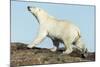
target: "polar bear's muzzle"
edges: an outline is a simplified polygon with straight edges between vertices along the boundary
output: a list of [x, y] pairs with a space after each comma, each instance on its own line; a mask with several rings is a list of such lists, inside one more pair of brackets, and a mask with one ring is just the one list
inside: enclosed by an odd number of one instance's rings
[[33, 11], [33, 9], [37, 8], [35, 7], [31, 6], [33, 7], [29, 6], [27, 7], [28, 11]]
[[31, 11], [30, 6], [27, 7], [28, 11]]

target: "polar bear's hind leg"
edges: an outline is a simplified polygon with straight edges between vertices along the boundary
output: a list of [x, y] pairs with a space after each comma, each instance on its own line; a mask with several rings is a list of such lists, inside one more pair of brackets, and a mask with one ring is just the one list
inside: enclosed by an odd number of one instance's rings
[[80, 38], [79, 38], [76, 43], [75, 45], [80, 52], [81, 52], [82, 56], [83, 58], [84, 56], [84, 58], [88, 56], [88, 50], [85, 45], [82, 39]]
[[72, 43], [70, 39], [66, 39], [68, 40], [64, 40], [65, 52], [64, 50], [63, 54], [68, 54], [72, 53], [73, 49], [72, 48]]

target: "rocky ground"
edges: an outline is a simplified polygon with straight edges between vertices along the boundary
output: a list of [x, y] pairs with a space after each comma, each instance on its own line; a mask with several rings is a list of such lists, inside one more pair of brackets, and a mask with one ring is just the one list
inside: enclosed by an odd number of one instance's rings
[[82, 62], [86, 62], [95, 61], [95, 53], [93, 52], [89, 52], [87, 57], [85, 58], [83, 58], [79, 51], [76, 50], [69, 55], [63, 55], [62, 53], [63, 49], [60, 49], [56, 52], [51, 52], [49, 49], [43, 48], [34, 47], [33, 49], [29, 49], [25, 46], [28, 44], [20, 43], [11, 43], [11, 67], [25, 66], [32, 65], [48, 64], [53, 64], [68, 63]]

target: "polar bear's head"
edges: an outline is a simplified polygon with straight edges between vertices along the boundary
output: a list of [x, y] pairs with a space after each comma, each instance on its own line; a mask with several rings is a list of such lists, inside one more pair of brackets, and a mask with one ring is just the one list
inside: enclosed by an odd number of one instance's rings
[[28, 11], [30, 11], [30, 12], [35, 14], [40, 11], [40, 8], [28, 6], [27, 9], [28, 7]]
[[44, 15], [47, 14], [45, 10], [41, 9], [42, 8], [28, 6], [27, 9], [28, 7], [28, 11], [29, 11], [34, 15], [42, 15], [40, 14]]

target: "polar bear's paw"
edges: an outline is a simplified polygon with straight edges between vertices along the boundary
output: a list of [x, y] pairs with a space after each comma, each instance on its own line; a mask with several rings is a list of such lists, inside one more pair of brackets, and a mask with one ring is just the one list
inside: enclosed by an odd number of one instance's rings
[[33, 48], [34, 46], [34, 44], [29, 44], [31, 45], [27, 45], [27, 48]]
[[57, 49], [57, 47], [52, 47], [54, 48], [50, 48], [50, 51], [55, 52]]
[[62, 53], [64, 54], [68, 54], [72, 53], [73, 50], [71, 49], [67, 49], [67, 50]]

